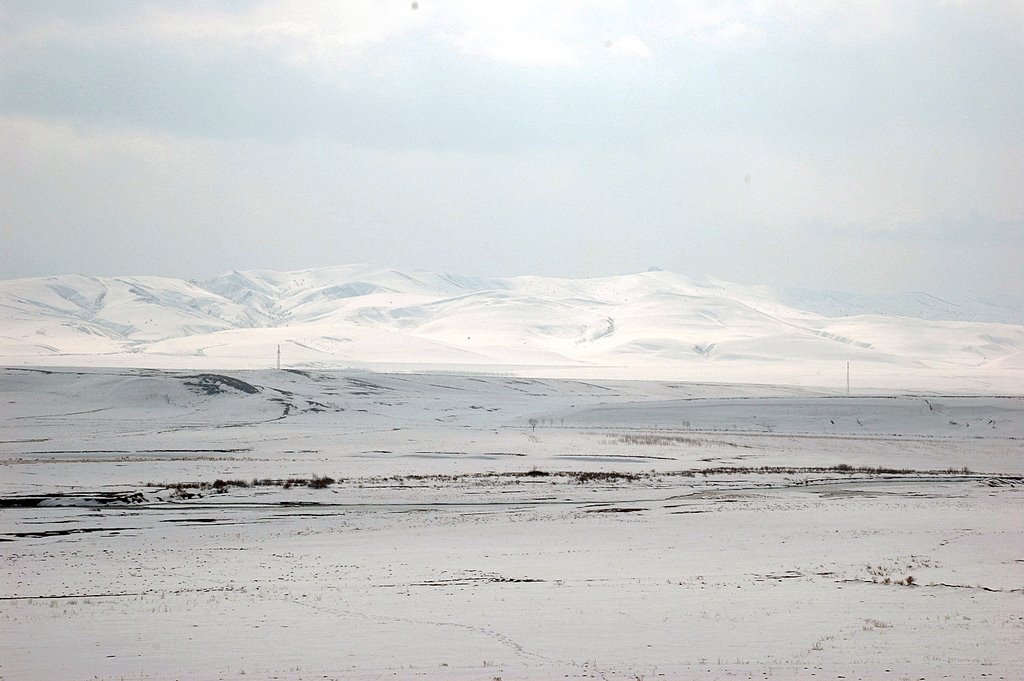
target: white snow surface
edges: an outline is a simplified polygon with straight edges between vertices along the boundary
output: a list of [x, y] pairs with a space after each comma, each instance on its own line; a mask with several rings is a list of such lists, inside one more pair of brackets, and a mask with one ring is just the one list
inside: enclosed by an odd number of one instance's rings
[[[745, 384], [540, 378], [457, 373], [290, 370], [233, 371], [0, 367], [0, 677], [14, 679], [669, 679], [1020, 679], [1024, 622], [1024, 397], [894, 392], [848, 396], [814, 388]], [[299, 481], [332, 477], [321, 489]]]
[[1018, 394], [1024, 384], [1024, 308], [1019, 304], [984, 302], [957, 304], [920, 293], [886, 297], [744, 286], [711, 280], [695, 280], [663, 271], [593, 279], [564, 279], [540, 277], [481, 278], [355, 265], [290, 272], [232, 271], [205, 283], [146, 276], [102, 278], [73, 275], [0, 281], [0, 363], [9, 366], [107, 366], [208, 369], [273, 367], [279, 345], [285, 367], [336, 368], [471, 370], [547, 377], [652, 378], [845, 387], [846, 363], [850, 362], [853, 389], [929, 389]]

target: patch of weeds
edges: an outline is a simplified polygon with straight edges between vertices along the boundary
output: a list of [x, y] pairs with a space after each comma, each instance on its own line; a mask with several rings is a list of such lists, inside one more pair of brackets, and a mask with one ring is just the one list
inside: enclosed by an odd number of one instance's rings
[[869, 631], [877, 629], [888, 629], [893, 627], [891, 623], [871, 618], [872, 619], [865, 619], [862, 628], [863, 631]]
[[883, 467], [877, 467], [853, 466], [843, 463], [827, 468], [820, 469], [820, 472], [860, 473], [865, 474], [881, 474], [902, 475], [918, 473], [927, 473], [931, 471], [917, 471], [910, 469], [899, 469]]
[[576, 481], [581, 484], [589, 482], [607, 482], [634, 481], [638, 480], [640, 476], [632, 473], [608, 471], [580, 471], [572, 474]]
[[334, 484], [336, 480], [328, 476], [320, 476], [314, 475], [307, 483], [308, 486], [314, 489], [322, 489]]
[[717, 445], [748, 449], [754, 449], [753, 445], [738, 443], [726, 440], [712, 440], [704, 438], [687, 436], [643, 433], [636, 434], [630, 433], [614, 435], [614, 439], [609, 439], [605, 443], [614, 444], [660, 446], [680, 446], [703, 447]]
[[307, 487], [315, 489], [324, 489], [337, 482], [335, 479], [328, 476], [321, 476], [315, 475], [310, 478], [290, 478], [273, 482], [277, 485], [289, 490], [292, 487]]
[[263, 478], [254, 478], [250, 481], [238, 479], [217, 479], [211, 483], [203, 481], [199, 482], [180, 482], [171, 484], [150, 482], [145, 485], [151, 487], [170, 488], [175, 496], [179, 498], [193, 498], [195, 494], [186, 490], [213, 491], [221, 494], [231, 487], [247, 488], [252, 487], [280, 487], [287, 489], [294, 487], [309, 487], [315, 489], [323, 489], [332, 485], [338, 481], [328, 476], [315, 475], [310, 478], [289, 478], [285, 479]]
[[237, 479], [228, 480], [218, 479], [211, 484], [213, 489], [218, 492], [225, 492], [230, 487], [240, 487], [244, 488], [250, 486], [248, 481]]

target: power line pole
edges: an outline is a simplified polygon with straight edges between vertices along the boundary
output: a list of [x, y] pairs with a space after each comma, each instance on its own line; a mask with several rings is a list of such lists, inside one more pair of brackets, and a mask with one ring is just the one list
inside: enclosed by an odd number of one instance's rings
[[847, 362], [846, 383], [846, 395], [849, 396], [850, 394], [850, 364], [851, 363]]
[[277, 370], [281, 370], [281, 346], [277, 344]]

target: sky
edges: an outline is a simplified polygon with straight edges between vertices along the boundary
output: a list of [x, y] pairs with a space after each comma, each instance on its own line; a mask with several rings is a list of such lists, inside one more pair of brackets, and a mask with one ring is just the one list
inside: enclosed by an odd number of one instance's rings
[[481, 276], [604, 276], [658, 268], [750, 284], [868, 292], [925, 291], [948, 298], [1002, 296], [1024, 301], [1024, 0], [690, 0], [631, 2], [620, 0], [394, 0], [267, 2], [51, 0], [0, 3], [0, 279], [76, 273], [95, 275], [147, 274], [202, 279], [233, 269], [291, 270], [359, 262]]

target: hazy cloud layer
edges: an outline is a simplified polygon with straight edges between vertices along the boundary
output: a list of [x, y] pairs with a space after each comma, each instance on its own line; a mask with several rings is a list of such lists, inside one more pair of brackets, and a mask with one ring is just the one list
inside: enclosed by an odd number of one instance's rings
[[352, 1], [343, 3], [13, 2], [0, 4], [0, 276], [131, 272], [203, 277], [231, 268], [296, 268], [360, 260], [495, 275], [526, 273], [585, 276], [659, 267], [747, 282], [866, 290], [923, 289], [942, 294], [1024, 292], [1024, 2], [875, 1], [870, 3], [773, 1], [627, 3], [618, 1], [505, 3]]

